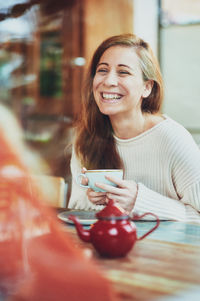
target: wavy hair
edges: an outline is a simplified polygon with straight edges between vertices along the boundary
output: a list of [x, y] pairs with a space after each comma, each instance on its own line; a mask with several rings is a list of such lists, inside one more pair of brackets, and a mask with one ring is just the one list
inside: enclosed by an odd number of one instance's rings
[[121, 35], [113, 36], [102, 42], [93, 55], [86, 77], [83, 93], [81, 108], [81, 115], [76, 124], [76, 130], [75, 151], [83, 166], [84, 166], [88, 169], [123, 168], [123, 163], [117, 151], [113, 134], [112, 126], [109, 118], [107, 115], [103, 115], [99, 110], [94, 98], [93, 91], [93, 80], [96, 73], [97, 65], [101, 57], [106, 50], [111, 47], [118, 46], [133, 48], [137, 54], [142, 72], [144, 82], [152, 79], [153, 83], [152, 91], [147, 98], [143, 98], [141, 105], [142, 112], [147, 112], [153, 114], [159, 113], [161, 107], [163, 96], [163, 84], [159, 64], [150, 47], [149, 44], [133, 34], [123, 34]]

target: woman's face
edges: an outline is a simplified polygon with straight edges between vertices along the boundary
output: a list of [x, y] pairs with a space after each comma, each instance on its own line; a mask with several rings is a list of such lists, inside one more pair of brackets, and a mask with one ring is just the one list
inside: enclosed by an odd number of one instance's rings
[[107, 49], [100, 58], [93, 81], [93, 92], [95, 100], [99, 109], [103, 114], [111, 116], [118, 114], [129, 114], [139, 112], [141, 113], [141, 102], [144, 97], [148, 97], [151, 92], [152, 85], [151, 81], [144, 82], [143, 79], [138, 57], [134, 49], [129, 47], [114, 46]]

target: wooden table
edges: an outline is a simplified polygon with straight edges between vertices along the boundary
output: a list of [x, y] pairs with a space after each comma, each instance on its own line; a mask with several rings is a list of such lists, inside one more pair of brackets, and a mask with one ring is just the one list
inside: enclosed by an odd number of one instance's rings
[[[112, 283], [115, 290], [116, 290], [120, 300], [135, 300], [139, 301], [162, 300], [192, 300], [190, 301], [200, 300], [200, 225], [195, 225], [179, 222], [162, 221], [158, 229], [142, 241], [138, 241], [132, 250], [126, 257], [117, 259], [109, 259], [101, 258], [94, 250], [91, 244], [82, 242], [77, 236], [74, 226], [67, 225], [66, 228], [71, 234], [76, 244], [82, 248], [86, 248], [92, 250], [92, 255], [97, 264], [105, 275]], [[136, 223], [138, 231], [138, 237], [152, 227], [152, 222], [142, 222], [140, 221]], [[181, 294], [180, 299], [174, 298], [167, 298], [170, 296], [178, 295]]]

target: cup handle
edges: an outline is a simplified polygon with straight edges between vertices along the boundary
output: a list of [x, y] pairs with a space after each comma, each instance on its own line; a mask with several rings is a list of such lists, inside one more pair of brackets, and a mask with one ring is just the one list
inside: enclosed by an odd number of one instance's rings
[[89, 185], [85, 185], [81, 184], [81, 182], [80, 178], [85, 177], [83, 178], [87, 178], [88, 177], [84, 174], [82, 173], [78, 175], [76, 180], [77, 180], [78, 185], [80, 185], [80, 186], [85, 188], [89, 188]]
[[146, 233], [140, 237], [138, 238], [137, 239], [137, 240], [141, 240], [143, 239], [151, 233], [159, 226], [160, 222], [159, 218], [158, 217], [158, 216], [153, 213], [149, 212], [145, 213], [141, 215], [134, 215], [132, 219], [134, 222], [134, 220], [138, 220], [147, 215], [151, 215], [155, 217], [156, 218], [156, 222], [157, 222], [155, 226]]

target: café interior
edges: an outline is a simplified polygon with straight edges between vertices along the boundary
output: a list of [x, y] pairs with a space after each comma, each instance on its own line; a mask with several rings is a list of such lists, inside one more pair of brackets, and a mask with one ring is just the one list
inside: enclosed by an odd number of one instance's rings
[[[49, 168], [40, 175], [47, 175], [63, 178], [65, 183], [65, 208], [70, 197], [71, 181], [70, 163], [74, 124], [81, 113], [80, 106], [84, 76], [94, 51], [101, 41], [113, 35], [124, 33], [134, 33], [145, 39], [151, 46], [160, 63], [165, 85], [165, 91], [162, 112], [168, 115], [183, 125], [192, 135], [196, 142], [200, 146], [200, 125], [199, 121], [200, 103], [199, 99], [200, 33], [200, 0], [53, 0], [0, 0], [0, 102], [13, 113], [22, 130], [24, 142], [31, 150], [39, 155]], [[139, 241], [134, 253], [136, 257], [128, 257], [124, 262], [120, 259], [116, 262], [107, 260], [98, 262], [100, 269], [106, 270], [106, 276], [114, 285], [114, 289], [118, 292], [118, 296], [113, 297], [103, 280], [97, 275], [101, 285], [105, 288], [105, 295], [100, 293], [99, 297], [92, 299], [90, 295], [83, 295], [82, 300], [167, 300], [164, 295], [173, 295], [177, 292], [181, 294], [181, 299], [168, 299], [172, 300], [199, 300], [200, 293], [198, 289], [200, 265], [199, 240], [200, 229], [180, 224], [173, 226], [166, 222], [164, 231], [168, 233], [166, 239], [161, 244], [159, 240], [163, 234], [162, 230], [148, 243]], [[64, 299], [62, 293], [57, 299], [53, 299], [49, 296], [45, 298], [34, 295], [27, 297], [26, 293], [16, 300], [80, 300], [80, 296], [69, 299]], [[93, 268], [89, 264], [88, 281], [92, 281], [92, 274]], [[91, 293], [100, 292], [101, 286], [95, 285]], [[180, 246], [176, 240], [179, 234], [184, 243]], [[128, 263], [134, 268], [135, 274], [131, 273], [127, 268]], [[86, 257], [91, 255], [91, 250], [86, 247], [85, 251]], [[141, 235], [148, 229], [141, 223]], [[154, 252], [155, 257], [148, 255], [148, 250]], [[194, 234], [195, 244], [190, 243]], [[3, 298], [4, 294], [0, 295], [0, 300], [8, 300]], [[155, 267], [156, 259], [161, 264]], [[195, 288], [189, 296], [191, 287]], [[184, 276], [182, 270], [185, 263]], [[81, 281], [75, 277], [73, 281]], [[73, 239], [77, 240], [75, 232]], [[186, 288], [190, 289], [184, 294]], [[85, 277], [83, 272], [80, 277]], [[182, 229], [186, 230], [183, 235]], [[142, 259], [145, 263], [143, 268]]]
[[[44, 1], [36, 0], [10, 0], [0, 3], [0, 100], [14, 112], [22, 127], [26, 143], [39, 153], [49, 165], [52, 175], [63, 177], [68, 184], [69, 191], [71, 178], [69, 164], [71, 154], [70, 143], [73, 133], [73, 124], [80, 112], [81, 91], [84, 79], [84, 73], [95, 49], [100, 42], [111, 35], [130, 32], [135, 33], [147, 40], [159, 59], [165, 83], [165, 97], [162, 111], [181, 123], [191, 132], [198, 143], [200, 143], [199, 111], [200, 107], [199, 101], [198, 67], [199, 55], [200, 5], [198, 0], [188, 1], [148, 0], [104, 0], [100, 1], [92, 0], [48, 0]], [[189, 103], [187, 97], [191, 98]]]

